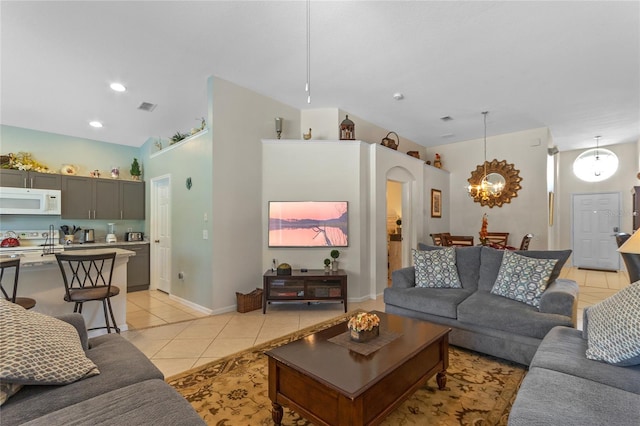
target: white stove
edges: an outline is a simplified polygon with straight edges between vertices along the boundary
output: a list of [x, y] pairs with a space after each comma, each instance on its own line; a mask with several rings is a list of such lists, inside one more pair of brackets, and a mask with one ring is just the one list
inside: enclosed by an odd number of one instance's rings
[[54, 230], [52, 226], [49, 230], [32, 230], [0, 231], [0, 240], [11, 237], [19, 239], [20, 246], [16, 247], [0, 247], [0, 254], [3, 257], [19, 257], [28, 254], [36, 254], [47, 255], [57, 253], [64, 251], [64, 246], [59, 241], [59, 230]]

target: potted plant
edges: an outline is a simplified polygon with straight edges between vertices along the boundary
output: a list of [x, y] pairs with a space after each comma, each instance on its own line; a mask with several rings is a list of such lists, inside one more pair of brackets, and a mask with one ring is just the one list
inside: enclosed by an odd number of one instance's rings
[[133, 180], [140, 180], [141, 172], [139, 164], [137, 158], [134, 158], [134, 159], [131, 165], [130, 171], [131, 177], [132, 175]]
[[330, 268], [331, 260], [329, 258], [325, 258], [324, 261], [324, 270], [326, 273], [330, 272]]
[[338, 271], [338, 262], [337, 260], [340, 255], [340, 252], [336, 249], [332, 250], [331, 249], [330, 255], [333, 260], [332, 265], [332, 270], [334, 271]]
[[372, 339], [379, 335], [379, 329], [380, 321], [379, 317], [375, 314], [362, 312], [350, 318], [348, 322], [348, 326], [351, 340], [362, 343]]

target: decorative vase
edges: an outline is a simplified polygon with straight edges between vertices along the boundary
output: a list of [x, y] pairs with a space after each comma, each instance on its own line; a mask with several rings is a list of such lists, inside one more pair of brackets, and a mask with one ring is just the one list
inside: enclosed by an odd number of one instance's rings
[[338, 261], [336, 260], [335, 259], [332, 263], [332, 271], [337, 272], [338, 270]]
[[379, 326], [375, 326], [372, 330], [357, 331], [350, 328], [350, 336], [351, 340], [356, 342], [363, 343], [371, 340], [379, 336]]
[[331, 269], [330, 270], [330, 266], [326, 265], [324, 268], [325, 273], [329, 273]]

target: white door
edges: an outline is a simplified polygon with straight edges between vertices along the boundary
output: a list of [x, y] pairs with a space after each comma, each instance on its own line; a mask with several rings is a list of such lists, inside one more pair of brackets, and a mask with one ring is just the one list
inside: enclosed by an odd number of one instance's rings
[[171, 293], [171, 195], [170, 191], [171, 179], [169, 175], [151, 180], [151, 224], [150, 228], [151, 232], [151, 287], [167, 293]]
[[620, 229], [620, 193], [596, 193], [594, 194], [573, 194], [573, 265], [579, 267], [590, 269], [620, 270], [620, 258], [614, 236], [614, 229]]

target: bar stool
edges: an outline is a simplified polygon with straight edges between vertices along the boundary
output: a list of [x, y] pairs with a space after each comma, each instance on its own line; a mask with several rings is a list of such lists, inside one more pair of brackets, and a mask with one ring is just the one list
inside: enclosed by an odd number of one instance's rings
[[[101, 329], [106, 328], [109, 334], [112, 328], [119, 334], [120, 330], [117, 326], [111, 305], [110, 298], [119, 294], [121, 289], [111, 284], [116, 254], [115, 252], [87, 255], [79, 255], [60, 253], [55, 255], [62, 274], [65, 290], [64, 300], [74, 303], [74, 312], [82, 313], [83, 303], [91, 301], [102, 301], [106, 326], [90, 328], [89, 330]], [[112, 326], [108, 318], [112, 320]]]
[[[17, 259], [5, 260], [0, 261], [0, 288], [5, 298], [13, 303], [17, 304], [26, 309], [32, 309], [36, 304], [36, 300], [31, 298], [23, 297], [17, 297], [18, 281], [19, 276], [20, 260], [18, 257]], [[10, 297], [6, 291], [2, 283], [4, 277], [5, 269], [15, 268], [13, 287]]]

